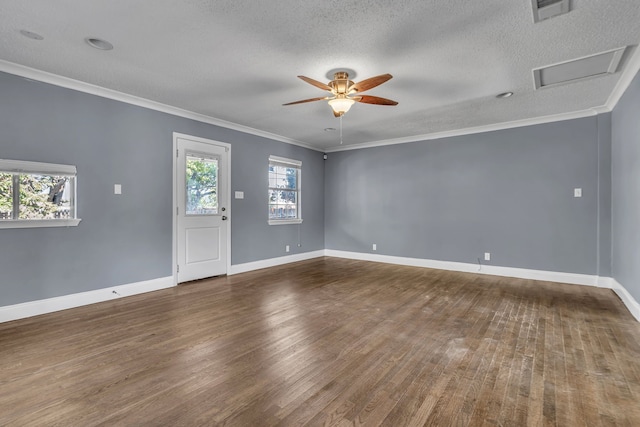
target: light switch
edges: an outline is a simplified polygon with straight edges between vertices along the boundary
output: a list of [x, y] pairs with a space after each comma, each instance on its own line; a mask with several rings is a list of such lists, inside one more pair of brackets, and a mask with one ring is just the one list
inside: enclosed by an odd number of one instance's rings
[[114, 194], [118, 195], [121, 194], [122, 194], [121, 184], [114, 184]]
[[575, 198], [579, 198], [582, 197], [582, 189], [580, 188], [574, 188], [574, 196]]
[[244, 192], [242, 191], [235, 191], [235, 199], [244, 199]]

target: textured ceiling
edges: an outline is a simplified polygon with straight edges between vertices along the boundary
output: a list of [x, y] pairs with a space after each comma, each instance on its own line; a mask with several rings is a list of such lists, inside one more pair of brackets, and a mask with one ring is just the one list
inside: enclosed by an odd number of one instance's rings
[[[640, 2], [636, 0], [573, 0], [571, 13], [534, 24], [531, 0], [388, 0], [307, 2], [296, 0], [263, 1], [231, 0], [92, 0], [1, 0], [0, 5], [0, 60], [74, 79], [276, 135], [324, 150], [339, 145], [339, 132], [327, 132], [323, 129], [340, 127], [325, 101], [284, 107], [283, 103], [326, 94], [296, 78], [300, 74], [325, 82], [328, 70], [344, 68], [356, 70], [355, 81], [389, 72], [395, 78], [366, 93], [399, 101], [396, 107], [357, 104], [343, 117], [344, 145], [393, 140], [591, 109], [606, 104], [640, 40]], [[631, 46], [617, 73], [556, 87], [534, 90], [532, 69], [624, 46]], [[116, 47], [111, 51], [99, 51], [88, 46], [83, 39], [90, 36], [106, 39]], [[34, 40], [19, 34], [22, 29], [43, 35], [44, 40]], [[516, 93], [508, 99], [496, 99], [494, 95], [508, 90]]]

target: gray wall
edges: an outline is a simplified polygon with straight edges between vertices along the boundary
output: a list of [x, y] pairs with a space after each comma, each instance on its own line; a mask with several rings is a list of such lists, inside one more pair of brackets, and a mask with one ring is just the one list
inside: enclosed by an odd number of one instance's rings
[[[77, 165], [80, 226], [70, 228], [0, 229], [0, 306], [97, 289], [171, 275], [172, 181], [172, 132], [178, 132], [232, 143], [232, 191], [245, 191], [245, 200], [232, 200], [232, 261], [233, 265], [285, 255], [284, 245], [290, 245], [292, 254], [325, 248], [370, 253], [372, 242], [378, 244], [378, 254], [473, 263], [491, 251], [493, 265], [613, 276], [640, 301], [640, 146], [640, 76], [636, 78], [612, 114], [555, 123], [400, 145], [333, 153], [324, 162], [319, 152], [83, 93], [0, 73], [0, 158]], [[266, 219], [267, 163], [269, 154], [303, 160], [303, 225], [269, 226]], [[113, 183], [123, 184], [123, 196], [113, 196]], [[574, 187], [583, 188], [583, 198], [573, 198]]]
[[[600, 177], [599, 158], [605, 161], [610, 139], [606, 130], [609, 117], [596, 117], [406, 144], [332, 153], [325, 163], [325, 244], [328, 249], [372, 253], [372, 243], [376, 243], [379, 254], [428, 259], [475, 263], [486, 252], [491, 252], [491, 261], [485, 263], [504, 266], [598, 275], [599, 266], [598, 227], [599, 203], [604, 211], [608, 209], [609, 190], [606, 186], [607, 165], [601, 167], [605, 177]], [[610, 263], [604, 249], [601, 262], [604, 272]], [[573, 198], [573, 188], [583, 189], [583, 198]]]
[[611, 191], [612, 187], [611, 154], [612, 147], [611, 138], [611, 113], [601, 114], [597, 116], [598, 142], [598, 162], [599, 166], [598, 173], [598, 221], [597, 225], [598, 239], [598, 275], [602, 277], [611, 277], [612, 260], [611, 257], [611, 214], [612, 208]]
[[[177, 132], [232, 143], [231, 189], [245, 191], [245, 200], [232, 200], [232, 263], [237, 264], [285, 255], [284, 244], [291, 244], [291, 254], [324, 248], [323, 188], [324, 172], [322, 153], [283, 143], [47, 84], [31, 81], [0, 72], [0, 158], [76, 165], [78, 172], [78, 212], [82, 220], [79, 226], [68, 228], [0, 229], [0, 306], [64, 295], [168, 276], [172, 274], [172, 133]], [[299, 227], [303, 246], [298, 248], [298, 226], [268, 226], [267, 221], [267, 167], [270, 154], [303, 160], [303, 224]], [[113, 194], [114, 183], [122, 184], [123, 193], [120, 197]]]
[[[249, 262], [269, 258], [324, 249], [324, 176], [323, 153], [288, 144], [253, 137], [255, 144], [234, 144], [232, 148], [232, 191], [244, 191], [244, 199], [233, 200], [232, 243], [232, 259], [234, 264]], [[268, 160], [270, 154], [302, 161], [301, 204], [303, 223], [299, 225], [267, 225], [267, 190], [268, 184], [267, 180]], [[285, 253], [285, 245], [290, 245], [290, 253]], [[246, 135], [245, 140], [252, 139]]]
[[640, 75], [637, 75], [615, 108], [612, 114], [612, 266], [612, 274], [615, 279], [626, 288], [636, 301], [640, 301]]

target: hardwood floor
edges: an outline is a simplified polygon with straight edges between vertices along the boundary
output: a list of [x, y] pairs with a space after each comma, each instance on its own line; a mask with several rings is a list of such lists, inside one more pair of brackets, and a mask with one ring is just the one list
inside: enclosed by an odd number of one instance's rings
[[285, 266], [197, 282], [174, 288], [12, 322], [0, 324], [0, 426], [112, 426], [271, 425], [400, 426], [410, 425], [565, 426], [615, 425], [640, 426], [640, 326], [611, 290], [329, 258], [321, 258]]

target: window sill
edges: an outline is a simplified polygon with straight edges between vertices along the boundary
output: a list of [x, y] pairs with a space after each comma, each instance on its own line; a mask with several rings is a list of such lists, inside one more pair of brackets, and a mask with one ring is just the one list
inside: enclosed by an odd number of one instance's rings
[[279, 225], [296, 224], [300, 224], [304, 221], [301, 219], [284, 219], [280, 220], [268, 220], [269, 225]]
[[81, 219], [51, 219], [47, 220], [0, 220], [0, 229], [7, 228], [32, 228], [55, 227], [67, 227], [76, 226], [80, 223]]

